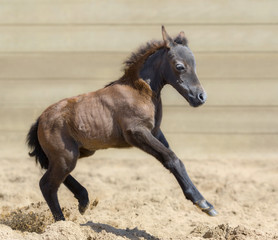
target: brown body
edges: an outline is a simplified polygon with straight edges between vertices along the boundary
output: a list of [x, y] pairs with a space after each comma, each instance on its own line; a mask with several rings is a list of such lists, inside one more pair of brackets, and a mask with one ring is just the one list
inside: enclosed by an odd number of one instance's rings
[[143, 126], [152, 131], [155, 125], [155, 108], [151, 91], [150, 86], [140, 79], [138, 79], [138, 85], [140, 85], [140, 90], [136, 89], [132, 86], [124, 84], [113, 84], [97, 91], [62, 100], [57, 103], [52, 105], [43, 112], [40, 119], [38, 131], [39, 140], [46, 153], [49, 147], [52, 151], [56, 148], [58, 152], [65, 143], [62, 137], [57, 141], [58, 136], [62, 136], [67, 135], [67, 137], [77, 144], [79, 149], [85, 149], [93, 152], [100, 149], [130, 147], [131, 146], [126, 140], [124, 135], [127, 130], [136, 126]]
[[189, 47], [182, 31], [174, 41], [162, 27], [163, 41], [149, 43], [134, 54], [127, 60], [124, 75], [118, 80], [111, 83], [104, 88], [96, 91], [65, 99], [47, 108], [31, 128], [27, 137], [28, 144], [32, 151], [29, 155], [35, 157], [42, 167], [47, 170], [40, 181], [40, 187], [44, 197], [51, 210], [55, 220], [65, 220], [56, 195], [60, 184], [64, 183], [79, 201], [79, 212], [84, 213], [89, 203], [87, 190], [76, 180], [70, 174], [75, 167], [79, 158], [92, 155], [97, 150], [109, 148], [120, 148], [134, 146], [150, 154], [159, 160], [167, 169], [174, 174], [184, 193], [185, 197], [191, 201], [209, 215], [214, 216], [216, 212], [211, 204], [206, 201], [191, 181], [182, 163], [171, 149], [160, 128], [162, 116], [162, 107], [160, 92], [165, 84], [170, 84], [188, 101], [190, 105], [196, 107], [204, 103], [206, 99], [206, 95], [195, 73], [196, 66], [194, 57]]

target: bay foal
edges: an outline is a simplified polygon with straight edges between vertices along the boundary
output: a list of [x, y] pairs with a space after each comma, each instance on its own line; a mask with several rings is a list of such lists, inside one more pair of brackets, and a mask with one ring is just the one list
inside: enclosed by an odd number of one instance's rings
[[78, 159], [92, 155], [97, 150], [111, 148], [122, 148], [134, 146], [150, 154], [160, 161], [175, 177], [180, 185], [186, 198], [191, 201], [204, 212], [211, 216], [218, 215], [211, 204], [207, 202], [191, 181], [185, 169], [184, 165], [170, 148], [168, 143], [160, 128], [162, 116], [161, 90], [165, 84], [170, 84], [186, 99], [191, 106], [196, 107], [206, 102], [206, 94], [196, 75], [196, 65], [194, 57], [187, 45], [187, 40], [182, 31], [176, 38], [172, 39], [162, 26], [163, 41], [157, 41], [149, 42], [132, 55], [125, 63], [124, 74], [119, 80], [112, 82], [102, 89], [62, 100], [52, 105], [45, 110], [31, 128], [27, 137], [27, 142], [31, 150], [30, 156], [34, 156], [43, 169], [47, 169], [40, 181], [40, 189], [56, 221], [65, 219], [58, 201], [57, 192], [61, 182], [72, 192], [79, 202], [79, 210], [82, 215], [88, 206], [89, 202], [87, 190], [74, 178], [70, 174], [75, 167]]

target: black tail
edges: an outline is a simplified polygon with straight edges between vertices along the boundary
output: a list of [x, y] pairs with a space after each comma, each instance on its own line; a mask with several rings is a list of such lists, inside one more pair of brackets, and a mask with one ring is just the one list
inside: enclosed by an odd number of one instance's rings
[[48, 167], [49, 162], [47, 157], [40, 145], [37, 134], [38, 129], [39, 119], [31, 126], [31, 127], [28, 133], [26, 141], [27, 141], [28, 146], [30, 149], [29, 156], [33, 157], [34, 155], [37, 163], [39, 162], [42, 169], [47, 169]]

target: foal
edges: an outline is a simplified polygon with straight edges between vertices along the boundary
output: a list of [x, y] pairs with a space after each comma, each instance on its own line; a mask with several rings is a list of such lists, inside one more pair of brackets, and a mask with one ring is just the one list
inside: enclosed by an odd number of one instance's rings
[[72, 192], [79, 202], [79, 210], [82, 215], [88, 207], [89, 202], [87, 190], [74, 178], [70, 174], [75, 167], [78, 159], [92, 155], [97, 150], [101, 149], [130, 147], [134, 146], [150, 154], [156, 158], [174, 175], [183, 191], [186, 198], [191, 201], [204, 212], [211, 216], [218, 215], [211, 204], [207, 202], [191, 181], [182, 162], [169, 147], [168, 143], [160, 128], [162, 116], [161, 90], [165, 84], [170, 84], [188, 101], [191, 106], [196, 107], [206, 102], [206, 94], [196, 75], [196, 65], [194, 57], [187, 45], [187, 40], [182, 31], [174, 40], [170, 37], [162, 26], [163, 41], [150, 42], [133, 54], [126, 62], [123, 76], [118, 80], [110, 83], [104, 88], [97, 91], [62, 100], [52, 105], [46, 109], [32, 126], [27, 137], [27, 141], [31, 150], [30, 155], [35, 157], [42, 167], [47, 170], [41, 179], [39, 184], [43, 195], [56, 221], [65, 219], [58, 201], [57, 192], [61, 182]]

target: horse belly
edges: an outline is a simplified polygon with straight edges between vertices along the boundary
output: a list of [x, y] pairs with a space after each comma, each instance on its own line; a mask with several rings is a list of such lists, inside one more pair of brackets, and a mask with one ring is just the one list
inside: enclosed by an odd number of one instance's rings
[[76, 122], [76, 127], [78, 138], [78, 142], [85, 148], [93, 151], [101, 149], [129, 147], [125, 140], [123, 136], [120, 128], [117, 124], [111, 112], [106, 110], [103, 108], [95, 108], [85, 112], [77, 117]]

